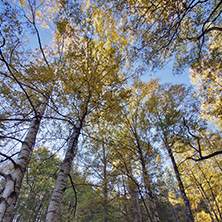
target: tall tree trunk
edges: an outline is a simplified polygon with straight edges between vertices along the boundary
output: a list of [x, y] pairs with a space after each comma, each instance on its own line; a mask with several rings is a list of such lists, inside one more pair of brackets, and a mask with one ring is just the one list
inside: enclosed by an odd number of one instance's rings
[[138, 198], [137, 195], [137, 187], [133, 181], [129, 178], [128, 177], [129, 182], [128, 180], [129, 186], [129, 191], [131, 198], [130, 197], [131, 205], [131, 209], [133, 222], [140, 222], [139, 211], [137, 203], [138, 203], [137, 198]]
[[[156, 222], [160, 222], [159, 216], [158, 213], [157, 208], [154, 197], [152, 189], [150, 185], [150, 180], [149, 182], [147, 170], [145, 166], [144, 164], [141, 165], [144, 165], [142, 168], [144, 182], [146, 191], [148, 192], [148, 199], [147, 197], [148, 202], [148, 206], [150, 210], [150, 214], [153, 216], [151, 216], [153, 221]], [[150, 217], [149, 220], [147, 221], [150, 221]]]
[[108, 205], [107, 207], [108, 201], [108, 188], [107, 181], [108, 183], [107, 176], [107, 162], [105, 148], [103, 143], [103, 158], [102, 163], [103, 161], [103, 185], [104, 201], [104, 215], [105, 213], [104, 221], [107, 222], [108, 222]]
[[[218, 202], [214, 193], [214, 191], [209, 180], [204, 172], [200, 166], [198, 164], [198, 167], [204, 178], [208, 185], [210, 190], [211, 196], [213, 198], [213, 202], [214, 202], [216, 208], [219, 215], [218, 214], [219, 218], [219, 221], [222, 221], [222, 216], [220, 208]], [[218, 217], [217, 218], [218, 220]]]
[[17, 160], [13, 163], [14, 167], [12, 171], [7, 175], [5, 188], [0, 200], [0, 222], [11, 222], [13, 219], [15, 211], [14, 209], [19, 195], [22, 183], [22, 181], [31, 157], [35, 143], [36, 137], [39, 130], [40, 123], [45, 112], [48, 101], [48, 97], [45, 97], [42, 103], [38, 109], [36, 113], [38, 115], [34, 117], [30, 124], [30, 126], [27, 134], [22, 144], [22, 146], [19, 154]]
[[173, 165], [174, 172], [176, 176], [177, 181], [179, 186], [180, 192], [184, 201], [184, 203], [186, 208], [186, 212], [188, 217], [188, 221], [190, 222], [194, 222], [194, 219], [190, 205], [189, 199], [187, 197], [184, 186], [182, 182], [178, 168], [174, 157], [171, 149], [167, 141], [164, 141], [165, 145], [165, 147], [166, 147], [170, 158]]
[[62, 200], [66, 188], [67, 180], [68, 176], [70, 172], [72, 164], [72, 162], [77, 152], [77, 148], [79, 136], [84, 122], [87, 111], [85, 110], [82, 114], [77, 122], [76, 126], [74, 126], [73, 132], [69, 140], [68, 147], [66, 154], [61, 166], [56, 182], [50, 201], [48, 208], [46, 219], [46, 222], [57, 222], [59, 221], [59, 217]]
[[200, 192], [200, 193], [207, 208], [209, 212], [211, 219], [212, 222], [215, 222], [212, 212], [213, 212], [215, 217], [217, 221], [219, 221], [217, 217], [217, 215], [213, 208], [213, 207], [204, 189], [202, 185], [198, 180], [193, 172], [191, 171], [192, 178], [194, 179], [194, 182]]
[[128, 206], [127, 191], [125, 181], [123, 177], [123, 176], [122, 174], [122, 178], [124, 193], [124, 204], [125, 218], [127, 221], [130, 221], [128, 207]]
[[158, 214], [157, 207], [155, 202], [153, 193], [152, 189], [150, 185], [149, 176], [147, 172], [146, 166], [143, 156], [142, 152], [141, 155], [141, 163], [142, 167], [143, 177], [145, 188], [148, 193], [148, 203], [149, 201], [148, 205], [150, 212], [152, 218], [154, 222], [160, 222], [159, 216]]
[[148, 218], [148, 222], [152, 221], [156, 222], [160, 222], [160, 221], [158, 213], [157, 208], [154, 197], [152, 189], [150, 184], [149, 177], [146, 166], [146, 162], [144, 156], [143, 149], [142, 151], [141, 145], [136, 132], [134, 132], [137, 143], [137, 151], [140, 159], [140, 163], [142, 168], [142, 176], [144, 181], [144, 185], [146, 190], [148, 194], [147, 198], [146, 198], [148, 201], [148, 206], [150, 217]]

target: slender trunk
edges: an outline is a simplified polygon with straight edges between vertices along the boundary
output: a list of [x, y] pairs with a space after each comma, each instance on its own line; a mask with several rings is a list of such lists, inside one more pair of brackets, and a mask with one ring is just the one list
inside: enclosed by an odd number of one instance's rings
[[128, 180], [129, 186], [129, 191], [130, 195], [131, 199], [130, 197], [131, 207], [132, 217], [132, 221], [137, 222], [139, 222], [139, 218], [137, 204], [137, 193], [136, 188], [137, 188], [133, 181], [132, 182], [130, 178], [128, 178], [129, 182]]
[[218, 212], [220, 221], [221, 221], [222, 217], [219, 205], [218, 206], [218, 202], [214, 193], [213, 189], [209, 180], [208, 180], [206, 175], [199, 165], [198, 166], [198, 167], [203, 176], [207, 183], [209, 187], [211, 195], [213, 199], [213, 201], [215, 204], [215, 206]]
[[45, 97], [42, 104], [37, 111], [38, 116], [34, 117], [31, 123], [27, 134], [22, 144], [22, 146], [20, 152], [16, 161], [15, 161], [13, 170], [7, 175], [5, 188], [0, 200], [0, 222], [11, 222], [13, 219], [15, 211], [14, 209], [19, 195], [22, 183], [23, 178], [25, 173], [31, 156], [33, 151], [33, 147], [34, 147], [37, 134], [39, 130], [40, 123], [44, 114], [47, 105], [48, 99], [48, 97]]
[[193, 179], [194, 177], [195, 183], [200, 192], [202, 197], [203, 197], [203, 200], [209, 212], [212, 222], [215, 222], [215, 220], [214, 220], [212, 212], [214, 213], [215, 217], [217, 220], [218, 221], [219, 221], [217, 217], [215, 210], [214, 212], [213, 206], [212, 206], [210, 201], [202, 185], [197, 179], [194, 173], [191, 170], [191, 172]]
[[[160, 221], [156, 205], [154, 198], [153, 191], [152, 193], [152, 188], [150, 186], [150, 182], [148, 180], [148, 175], [145, 167], [142, 171], [143, 171], [143, 177], [146, 191], [148, 194], [147, 198], [149, 210], [150, 216], [151, 214], [152, 221], [156, 222], [160, 222]], [[150, 221], [150, 218], [147, 220]]]
[[56, 182], [50, 201], [46, 217], [46, 222], [58, 222], [59, 220], [59, 216], [62, 200], [66, 187], [68, 176], [70, 172], [72, 164], [72, 162], [77, 152], [77, 146], [80, 133], [81, 130], [83, 125], [84, 120], [85, 120], [86, 113], [85, 111], [79, 119], [76, 125], [73, 130], [73, 132], [69, 140], [68, 147], [66, 154], [60, 169]]
[[139, 209], [139, 205], [136, 203], [138, 203], [137, 198], [138, 200], [138, 187], [134, 180], [133, 175], [131, 162], [130, 161], [129, 170], [130, 177], [128, 177], [128, 183], [129, 191], [131, 198], [130, 197], [131, 207], [132, 217], [134, 222], [140, 222]]
[[190, 222], [194, 222], [194, 218], [191, 210], [189, 199], [187, 197], [184, 186], [182, 182], [178, 168], [174, 157], [171, 149], [169, 146], [169, 145], [165, 140], [165, 145], [167, 149], [169, 156], [173, 165], [174, 172], [176, 176], [177, 181], [179, 186], [180, 192], [184, 201], [185, 206], [186, 208], [186, 212], [188, 217], [188, 221]]
[[127, 196], [127, 194], [125, 182], [123, 177], [122, 177], [124, 192], [124, 205], [125, 215], [125, 219], [128, 221], [130, 221], [128, 207], [128, 200], [126, 196]]
[[158, 213], [157, 208], [154, 197], [152, 189], [150, 185], [149, 176], [147, 171], [146, 164], [142, 148], [141, 147], [140, 143], [138, 139], [137, 134], [135, 134], [137, 142], [137, 151], [139, 155], [140, 159], [140, 163], [142, 168], [142, 176], [144, 181], [144, 185], [146, 190], [148, 194], [147, 201], [148, 199], [148, 205], [149, 213], [151, 217], [152, 218], [148, 218], [148, 222], [150, 221], [159, 222], [160, 222], [159, 216]]
[[120, 221], [121, 220], [123, 222], [124, 220], [124, 215], [122, 211], [121, 199], [121, 195], [120, 192], [121, 194], [119, 185], [118, 183], [118, 200], [119, 214], [120, 215], [119, 218], [122, 218], [118, 220]]
[[107, 178], [107, 162], [105, 148], [103, 143], [103, 184], [104, 200], [104, 212], [105, 216], [104, 221], [107, 222], [108, 222], [108, 205], [107, 207], [108, 199], [108, 193]]
[[139, 217], [139, 222], [142, 222], [142, 218], [141, 209], [139, 202], [139, 200], [138, 195], [136, 200], [137, 202], [138, 215]]

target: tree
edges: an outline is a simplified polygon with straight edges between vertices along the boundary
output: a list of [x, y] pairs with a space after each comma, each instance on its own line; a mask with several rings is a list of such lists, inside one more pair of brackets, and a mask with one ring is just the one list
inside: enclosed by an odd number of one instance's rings
[[[14, 220], [19, 221], [41, 221], [45, 221], [47, 211], [47, 207], [50, 200], [50, 198], [58, 173], [59, 168], [61, 164], [61, 160], [47, 148], [39, 148], [35, 148], [29, 164], [29, 167], [24, 178], [20, 194], [16, 207], [16, 211]], [[89, 220], [98, 221], [98, 218], [96, 214], [89, 211], [93, 209], [93, 205], [95, 198], [99, 194], [92, 186], [88, 181], [84, 180], [73, 167], [70, 173], [71, 180], [68, 181], [63, 200], [61, 211], [61, 216], [60, 221], [85, 221]]]
[[128, 178], [128, 186], [131, 203], [133, 210], [128, 210], [135, 212], [132, 216], [132, 220], [139, 221], [143, 220], [154, 221], [159, 221], [157, 205], [157, 199], [154, 188], [156, 185], [153, 180], [153, 174], [157, 173], [156, 169], [157, 167], [155, 161], [158, 157], [158, 153], [153, 144], [152, 132], [150, 130], [151, 128], [145, 114], [145, 109], [144, 104], [148, 95], [156, 86], [157, 82], [153, 80], [148, 83], [143, 83], [139, 81], [135, 81], [132, 87], [130, 87], [132, 94], [129, 101], [125, 105], [125, 107], [122, 112], [115, 130], [113, 134], [114, 140], [114, 153], [113, 164], [124, 176]]
[[180, 128], [181, 120], [186, 117], [188, 118], [191, 114], [190, 112], [194, 113], [191, 108], [189, 113], [186, 112], [189, 110], [183, 109], [190, 105], [192, 108], [192, 102], [193, 104], [192, 98], [189, 98], [189, 89], [187, 89], [183, 86], [177, 85], [174, 86], [170, 85], [165, 85], [163, 86], [159, 86], [151, 95], [146, 104], [147, 108], [147, 115], [150, 115], [149, 119], [152, 119], [152, 124], [154, 124], [156, 128], [157, 132], [157, 136], [161, 139], [163, 144], [167, 151], [173, 166], [174, 171], [180, 190], [182, 196], [186, 207], [187, 213], [188, 221], [194, 221], [193, 214], [191, 209], [189, 200], [186, 194], [185, 190], [175, 158], [173, 153], [175, 144], [177, 139], [176, 139], [175, 135], [180, 134]]
[[194, 213], [196, 220], [201, 219], [203, 220], [220, 221], [221, 215], [220, 204], [221, 206], [220, 192], [218, 192], [218, 186], [220, 186], [221, 170], [220, 165], [221, 165], [220, 161], [218, 157], [214, 157], [209, 160], [205, 160], [204, 162], [196, 162], [192, 161], [186, 162], [182, 165], [182, 169], [184, 172], [183, 180], [186, 187], [188, 187], [187, 192], [191, 200], [191, 204], [193, 205]]
[[211, 33], [211, 40], [207, 46], [207, 55], [199, 63], [195, 63], [192, 67], [190, 74], [191, 79], [194, 86], [196, 90], [195, 94], [201, 101], [201, 116], [214, 123], [221, 128], [222, 124], [221, 117], [222, 104], [221, 99], [221, 63], [221, 36], [217, 33]]
[[[215, 204], [217, 209], [219, 209], [217, 200], [211, 185], [209, 177], [203, 170], [205, 166], [205, 163], [207, 168], [208, 163], [201, 162], [199, 165], [198, 162], [201, 161], [208, 160], [211, 165], [216, 157], [221, 152], [216, 150], [220, 149], [214, 138], [219, 142], [221, 139], [219, 135], [215, 130], [213, 133], [204, 120], [198, 118], [199, 112], [195, 104], [195, 100], [192, 96], [190, 90], [181, 85], [163, 85], [156, 89], [147, 102], [147, 112], [155, 127], [156, 127], [157, 135], [162, 141], [167, 151], [172, 163], [173, 167], [186, 208], [189, 220], [194, 222], [194, 217], [198, 217], [194, 210], [195, 200], [191, 197], [196, 191], [190, 192], [191, 187], [192, 185], [186, 183], [189, 174], [189, 170], [193, 172], [192, 176], [198, 185], [199, 189], [203, 196], [204, 200], [213, 220], [220, 220], [220, 210], [216, 210], [213, 206]], [[200, 172], [206, 181], [198, 181], [197, 176]], [[211, 166], [213, 170], [220, 171], [220, 164], [218, 163], [213, 167]], [[196, 166], [185, 162], [191, 159], [196, 161]], [[206, 183], [209, 188], [210, 198], [205, 191]], [[213, 198], [214, 204], [210, 203]], [[191, 209], [192, 204], [193, 205], [192, 212]]]
[[153, 66], [153, 68], [157, 68], [171, 57], [177, 61], [175, 67], [178, 72], [179, 71], [188, 65], [190, 65], [204, 57], [207, 43], [211, 40], [211, 34], [215, 32], [218, 38], [222, 30], [221, 25], [221, 1], [212, 1], [208, 0], [202, 1], [198, 0], [176, 1], [154, 1], [118, 1], [118, 2], [110, 0], [100, 0], [98, 4], [104, 4], [109, 6], [111, 11], [119, 15], [123, 21], [123, 25], [128, 32], [133, 34], [137, 44], [133, 45], [137, 49], [135, 59], [137, 55], [141, 55], [143, 60], [146, 63]]
[[[51, 192], [52, 192], [56, 177], [58, 173], [58, 169], [62, 161], [52, 153], [46, 148], [42, 147], [44, 148], [39, 148], [35, 149], [30, 161], [27, 171], [25, 175], [25, 179], [23, 181], [20, 194], [16, 208], [15, 219], [18, 221], [44, 221], [47, 210], [47, 205], [49, 201]], [[25, 206], [29, 206], [28, 208]]]
[[126, 45], [117, 39], [113, 39], [107, 34], [107, 39], [104, 40], [104, 36], [98, 34], [105, 30], [100, 30], [101, 27], [93, 26], [96, 21], [86, 20], [82, 20], [80, 24], [83, 27], [80, 30], [79, 39], [72, 35], [75, 25], [75, 19], [71, 17], [69, 11], [72, 5], [70, 1], [61, 6], [61, 18], [70, 22], [62, 24], [68, 29], [59, 30], [57, 39], [61, 40], [65, 39], [64, 43], [66, 48], [65, 54], [66, 56], [61, 70], [62, 74], [60, 79], [61, 83], [60, 101], [66, 102], [66, 109], [63, 111], [69, 110], [62, 115], [67, 117], [72, 125], [70, 129], [71, 133], [68, 139], [67, 150], [59, 172], [55, 187], [49, 205], [46, 221], [58, 221], [59, 210], [61, 206], [62, 199], [66, 185], [66, 183], [73, 159], [77, 152], [77, 145], [82, 128], [87, 124], [91, 125], [101, 114], [105, 117], [112, 111], [121, 107], [118, 103], [123, 98], [129, 96], [123, 86], [126, 80], [126, 75], [121, 70], [123, 63], [121, 49]]
[[[0, 207], [0, 221], [11, 221], [13, 217], [14, 206], [15, 206], [20, 190], [23, 178], [29, 162], [40, 126], [40, 123], [44, 115], [51, 93], [51, 89], [48, 83], [50, 82], [54, 72], [47, 59], [41, 44], [41, 39], [36, 24], [36, 5], [29, 2], [31, 18], [30, 20], [26, 17], [29, 25], [34, 29], [39, 45], [39, 49], [42, 60], [36, 53], [29, 51], [23, 51], [22, 47], [25, 45], [24, 33], [27, 27], [21, 23], [23, 18], [20, 10], [11, 3], [2, 0], [1, 4], [3, 7], [1, 24], [2, 32], [0, 33], [1, 37], [0, 53], [1, 67], [1, 85], [2, 83], [1, 93], [4, 97], [4, 101], [2, 106], [4, 111], [1, 121], [8, 122], [9, 133], [5, 132], [1, 137], [8, 145], [8, 140], [22, 142], [21, 151], [10, 155], [3, 153], [0, 155], [5, 158], [1, 162], [8, 160], [13, 164], [13, 170], [8, 173], [1, 172], [1, 174], [6, 180], [5, 188], [1, 196]], [[49, 77], [47, 83], [41, 77], [42, 72]], [[30, 122], [27, 132], [20, 131], [25, 127], [27, 127], [27, 122]], [[33, 59], [26, 60], [25, 52]], [[14, 127], [14, 133], [10, 127]], [[17, 160], [13, 159], [17, 154]], [[23, 55], [25, 59], [21, 59]], [[12, 85], [10, 88], [8, 84]], [[23, 140], [24, 134], [25, 133], [25, 137]]]
[[[160, 221], [160, 192], [168, 192], [157, 181], [160, 172], [163, 148], [168, 152], [187, 211], [188, 221], [194, 221], [193, 217], [221, 221], [220, 198], [216, 184], [221, 177], [219, 156], [222, 152], [220, 148], [221, 137], [219, 128], [212, 130], [206, 120], [214, 120], [220, 129], [221, 121], [220, 77], [221, 1], [198, 0], [186, 1], [122, 1], [59, 1], [11, 1], [3, 0], [0, 21], [0, 92], [2, 96], [0, 116], [0, 143], [5, 149], [0, 152], [2, 167], [0, 172], [3, 189], [0, 201], [0, 221], [13, 221], [13, 213], [25, 173], [28, 168], [27, 180], [23, 182], [23, 186], [30, 186], [34, 192], [22, 191], [20, 206], [28, 202], [25, 196], [29, 195], [33, 200], [39, 195], [44, 203], [44, 208], [38, 201], [34, 201], [39, 213], [32, 208], [33, 220], [42, 220], [47, 215], [46, 221], [99, 220], [108, 221], [118, 219], [129, 221]], [[192, 65], [192, 78], [206, 84], [204, 89], [199, 84], [196, 96], [200, 102], [190, 95], [190, 90], [181, 85], [159, 85], [155, 79], [146, 84], [139, 80], [139, 76], [145, 69], [138, 69], [146, 63], [154, 68], [159, 67], [171, 58], [175, 59], [178, 72], [187, 65]], [[56, 175], [56, 182], [50, 200], [44, 196], [45, 186], [41, 190], [34, 184], [30, 184], [30, 180], [38, 179], [38, 172], [34, 170], [30, 175], [32, 163], [28, 166], [35, 146], [44, 145], [52, 150], [64, 150], [63, 160]], [[92, 168], [96, 169], [100, 178], [94, 186], [87, 184], [88, 188], [83, 188], [78, 182], [85, 184], [86, 180], [75, 181], [79, 173], [72, 174], [73, 162], [81, 145], [86, 147], [85, 153], [89, 169], [82, 172], [95, 178]], [[165, 203], [178, 201], [181, 210], [180, 200], [169, 193], [169, 198], [162, 194], [166, 199]], [[90, 197], [88, 203], [79, 193], [80, 189], [86, 191]], [[200, 201], [195, 205], [196, 198], [191, 197], [191, 190], [195, 192]], [[43, 30], [47, 30], [51, 41], [46, 41]], [[90, 154], [96, 155], [97, 159], [90, 163]], [[98, 206], [92, 206], [95, 201], [90, 195], [97, 197]], [[25, 220], [21, 213], [16, 220]], [[211, 167], [212, 171], [208, 173], [204, 168]], [[41, 174], [51, 173], [42, 169]], [[184, 172], [190, 173], [188, 177], [184, 177]], [[32, 42], [38, 43], [37, 50]], [[128, 81], [132, 75], [134, 82]], [[48, 182], [54, 183], [55, 177]], [[30, 41], [25, 37], [31, 35]], [[197, 107], [201, 104], [201, 112]], [[44, 164], [50, 163], [49, 158]], [[25, 211], [21, 206], [20, 212]], [[133, 83], [130, 87], [125, 85]], [[47, 212], [45, 207], [49, 204]]]

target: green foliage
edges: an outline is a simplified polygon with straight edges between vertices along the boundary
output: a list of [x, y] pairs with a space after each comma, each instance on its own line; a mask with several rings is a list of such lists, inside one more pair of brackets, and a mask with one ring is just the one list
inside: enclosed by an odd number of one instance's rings
[[34, 151], [21, 189], [20, 195], [16, 209], [16, 218], [22, 221], [30, 221], [31, 219], [34, 221], [44, 221], [45, 219], [46, 212], [54, 184], [56, 180], [59, 165], [61, 164], [61, 161], [46, 148], [39, 148]]
[[[56, 179], [61, 161], [56, 155], [51, 153], [47, 148], [39, 148], [34, 151], [31, 159], [28, 170], [25, 176], [16, 209], [15, 219], [19, 221], [45, 221], [46, 214], [47, 212], [47, 208]], [[103, 204], [99, 202], [100, 193], [98, 189], [94, 188], [86, 181], [76, 173], [75, 174], [72, 170], [71, 174], [72, 180], [67, 183], [67, 188], [63, 200], [61, 211], [60, 221], [99, 221], [98, 219], [101, 215]], [[74, 190], [72, 189], [74, 184]], [[99, 204], [95, 204], [96, 201]]]

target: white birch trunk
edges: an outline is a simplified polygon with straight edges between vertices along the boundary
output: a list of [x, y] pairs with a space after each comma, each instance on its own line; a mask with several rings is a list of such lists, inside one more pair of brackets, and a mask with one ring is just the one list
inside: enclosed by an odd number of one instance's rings
[[26, 136], [22, 144], [22, 146], [19, 154], [14, 166], [13, 170], [7, 175], [5, 188], [3, 193], [0, 199], [0, 222], [11, 222], [13, 219], [15, 211], [14, 209], [17, 201], [22, 183], [23, 178], [25, 173], [31, 156], [33, 151], [33, 147], [34, 147], [37, 134], [39, 130], [40, 123], [45, 112], [48, 100], [48, 98], [44, 98], [43, 103], [42, 103], [37, 111], [38, 116], [33, 119], [30, 124], [30, 127]]
[[77, 148], [78, 142], [79, 137], [86, 114], [86, 113], [87, 112], [83, 113], [78, 122], [74, 128], [74, 130], [69, 140], [68, 147], [66, 154], [60, 169], [56, 182], [50, 201], [48, 208], [46, 219], [46, 222], [57, 222], [59, 221], [59, 217], [62, 200], [66, 187], [68, 176], [70, 172], [72, 166], [72, 162], [77, 152]]

